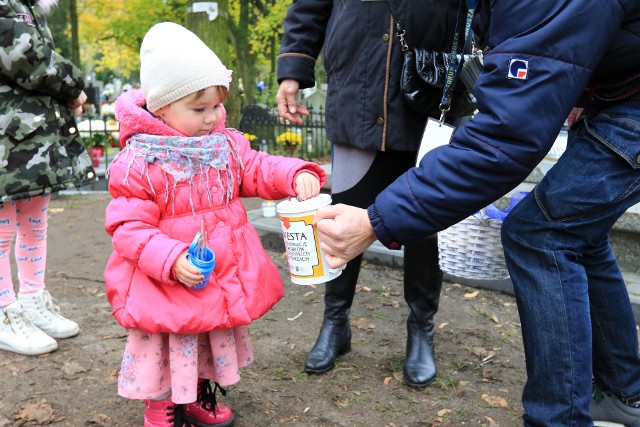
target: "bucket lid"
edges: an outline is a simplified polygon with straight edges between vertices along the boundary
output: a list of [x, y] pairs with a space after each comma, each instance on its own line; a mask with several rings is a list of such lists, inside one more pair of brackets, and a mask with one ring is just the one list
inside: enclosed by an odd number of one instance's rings
[[292, 214], [317, 210], [319, 208], [331, 204], [331, 195], [324, 193], [322, 193], [317, 196], [304, 201], [298, 201], [295, 197], [283, 201], [277, 204], [277, 212], [280, 214]]

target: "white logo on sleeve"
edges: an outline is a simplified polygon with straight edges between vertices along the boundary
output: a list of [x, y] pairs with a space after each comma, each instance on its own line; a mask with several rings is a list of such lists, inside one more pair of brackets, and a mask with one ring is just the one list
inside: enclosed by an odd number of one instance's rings
[[506, 76], [510, 79], [514, 79], [527, 80], [528, 77], [529, 61], [527, 60], [515, 58], [511, 58], [509, 63], [508, 76]]

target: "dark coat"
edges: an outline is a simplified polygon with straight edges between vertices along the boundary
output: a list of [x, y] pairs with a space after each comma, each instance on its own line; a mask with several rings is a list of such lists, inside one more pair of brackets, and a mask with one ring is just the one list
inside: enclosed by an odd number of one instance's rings
[[[538, 2], [491, 0], [491, 21], [488, 39], [490, 51], [484, 58], [484, 71], [478, 79], [473, 92], [478, 102], [479, 114], [456, 130], [450, 144], [434, 149], [423, 158], [419, 168], [413, 168], [378, 195], [374, 205], [369, 207], [369, 217], [382, 244], [405, 243], [421, 235], [430, 235], [459, 221], [497, 199], [518, 185], [543, 158], [552, 146], [568, 114], [584, 95], [589, 84], [595, 82], [614, 84], [635, 76], [635, 85], [640, 85], [640, 0], [591, 0], [586, 7], [584, 2], [565, 0], [547, 0]], [[619, 102], [640, 109], [640, 94]], [[640, 167], [638, 153], [627, 156], [633, 167]], [[527, 78], [514, 78], [509, 74], [518, 67]], [[483, 12], [490, 10], [482, 5]]]
[[[289, 9], [284, 24], [284, 34], [278, 59], [278, 82], [288, 78], [299, 81], [301, 88], [311, 87], [315, 84], [314, 67], [324, 45], [324, 64], [328, 79], [328, 89], [326, 105], [326, 125], [328, 138], [331, 142], [368, 150], [417, 151], [427, 118], [415, 115], [406, 108], [399, 89], [399, 80], [403, 60], [400, 44], [396, 36], [388, 1], [338, 0], [295, 0]], [[450, 51], [455, 32], [458, 13], [458, 0], [400, 0], [396, 3], [410, 46], [419, 46], [441, 51]], [[464, 20], [464, 9], [460, 16]], [[439, 116], [438, 110], [433, 114]]]

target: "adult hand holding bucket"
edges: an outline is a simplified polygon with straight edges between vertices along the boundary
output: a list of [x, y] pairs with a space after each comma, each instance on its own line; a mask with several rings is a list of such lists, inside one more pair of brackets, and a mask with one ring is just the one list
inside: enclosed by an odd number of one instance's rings
[[318, 210], [314, 221], [321, 241], [322, 250], [326, 253], [326, 263], [333, 268], [342, 267], [349, 261], [363, 252], [377, 240], [366, 209], [359, 208], [343, 204], [338, 204], [324, 207]]
[[333, 269], [325, 262], [325, 254], [321, 248], [317, 230], [314, 224], [315, 213], [318, 208], [329, 205], [332, 198], [327, 194], [322, 194], [304, 201], [299, 201], [294, 198], [280, 202], [277, 206], [277, 211], [280, 217], [285, 247], [287, 254], [292, 283], [304, 285], [311, 285], [329, 281], [337, 277], [342, 273], [342, 269]]

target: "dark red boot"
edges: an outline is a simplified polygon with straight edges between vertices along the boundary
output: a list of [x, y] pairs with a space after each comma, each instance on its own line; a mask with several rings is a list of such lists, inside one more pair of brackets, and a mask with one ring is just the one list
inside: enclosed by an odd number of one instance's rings
[[196, 424], [200, 427], [228, 427], [233, 425], [234, 421], [234, 416], [232, 410], [223, 404], [217, 403], [215, 394], [218, 389], [224, 397], [226, 391], [216, 383], [214, 388], [212, 389], [209, 379], [199, 379], [197, 401], [189, 404], [184, 404], [185, 419], [190, 422]]
[[165, 400], [144, 400], [145, 405], [144, 418], [144, 427], [197, 427], [196, 425], [186, 420], [184, 414], [184, 405], [174, 404], [170, 398]]

